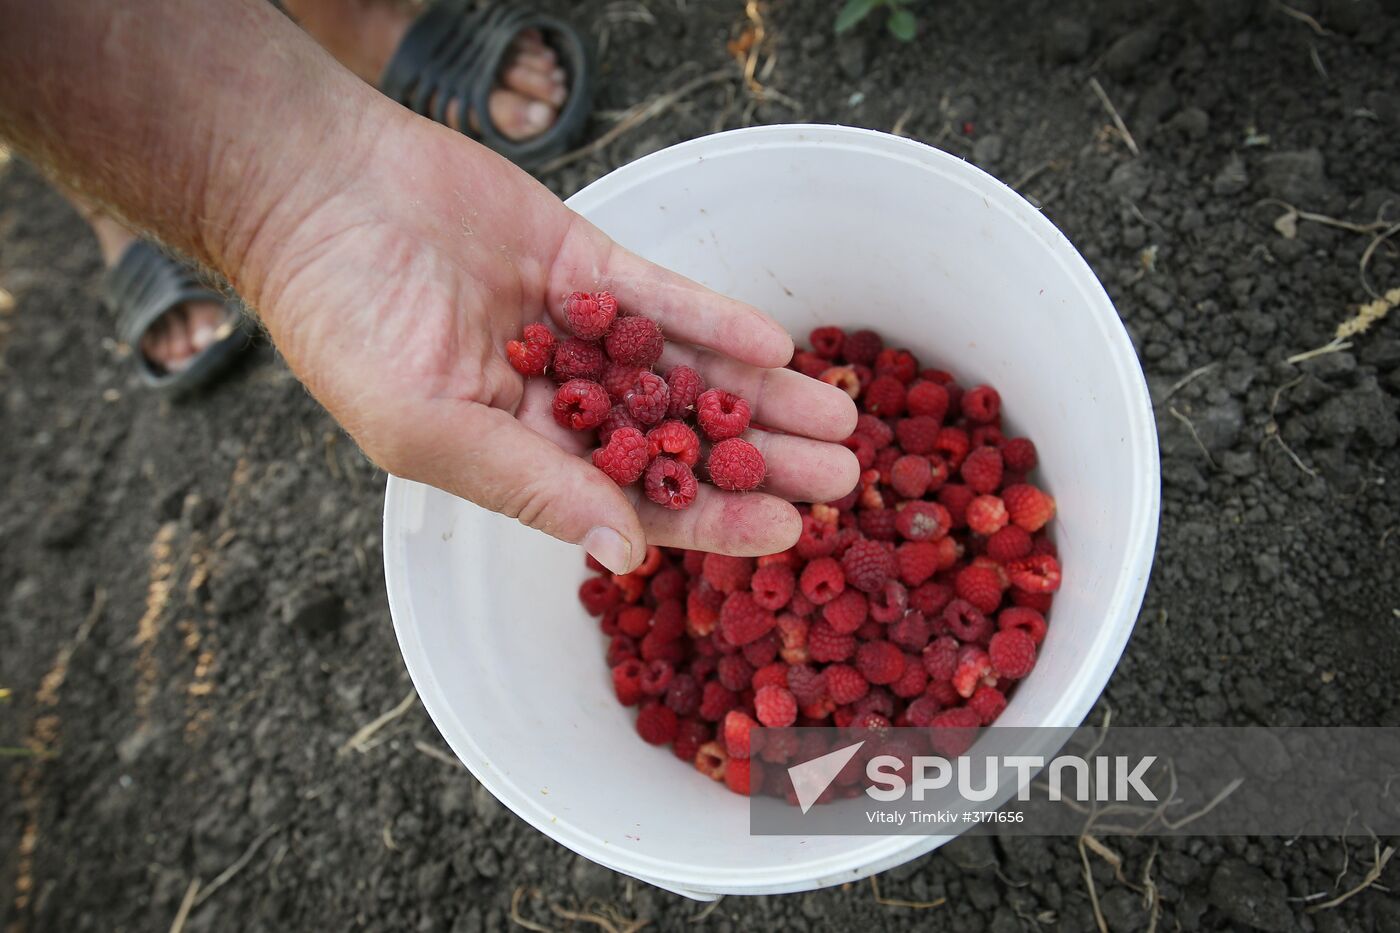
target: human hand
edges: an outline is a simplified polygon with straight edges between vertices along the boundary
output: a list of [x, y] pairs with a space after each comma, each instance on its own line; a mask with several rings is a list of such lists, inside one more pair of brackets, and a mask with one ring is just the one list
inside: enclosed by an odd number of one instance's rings
[[[792, 340], [777, 324], [752, 307], [724, 298], [621, 249], [522, 171], [457, 134], [396, 110], [372, 134], [377, 138], [347, 187], [300, 215], [283, 215], [259, 228], [248, 246], [257, 280], [236, 283], [256, 306], [292, 369], [378, 465], [393, 473], [436, 486], [584, 548], [614, 572], [630, 571], [643, 559], [647, 543], [753, 556], [780, 551], [796, 542], [802, 522], [789, 500], [824, 501], [842, 496], [857, 484], [859, 471], [853, 454], [837, 443], [853, 431], [857, 410], [844, 391], [781, 368], [793, 354]], [[714, 384], [749, 399], [756, 422], [786, 433], [749, 432], [769, 464], [764, 493], [732, 494], [704, 484], [691, 508], [668, 511], [646, 500], [637, 487], [621, 489], [583, 458], [586, 436], [557, 426], [550, 413], [554, 387], [548, 380], [525, 381], [507, 362], [503, 347], [530, 322], [545, 319], [562, 332], [560, 308], [569, 291], [612, 290], [623, 307], [655, 318], [669, 339], [661, 370], [684, 361]]]

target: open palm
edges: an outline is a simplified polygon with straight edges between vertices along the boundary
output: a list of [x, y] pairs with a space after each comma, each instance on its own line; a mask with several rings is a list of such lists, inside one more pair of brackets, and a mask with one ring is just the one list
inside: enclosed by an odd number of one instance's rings
[[[300, 378], [378, 464], [391, 472], [445, 489], [564, 540], [581, 543], [613, 571], [629, 571], [643, 559], [646, 543], [736, 554], [767, 554], [793, 545], [800, 531], [800, 518], [788, 500], [823, 501], [845, 495], [859, 480], [855, 457], [837, 442], [852, 432], [857, 412], [845, 392], [780, 367], [792, 356], [792, 341], [776, 323], [749, 306], [727, 299], [621, 249], [521, 171], [459, 135], [407, 115], [385, 133], [355, 183], [329, 197], [296, 225], [258, 296], [275, 340]], [[670, 512], [646, 500], [636, 488], [620, 489], [585, 459], [587, 436], [556, 425], [550, 411], [554, 388], [548, 380], [524, 380], [508, 365], [502, 348], [531, 321], [547, 320], [559, 331], [562, 298], [573, 290], [612, 290], [624, 308], [656, 319], [669, 341], [659, 369], [686, 362], [715, 384], [748, 398], [756, 422], [783, 433], [751, 431], [749, 438], [765, 455], [769, 470], [763, 493], [732, 494], [704, 485], [690, 509]]]

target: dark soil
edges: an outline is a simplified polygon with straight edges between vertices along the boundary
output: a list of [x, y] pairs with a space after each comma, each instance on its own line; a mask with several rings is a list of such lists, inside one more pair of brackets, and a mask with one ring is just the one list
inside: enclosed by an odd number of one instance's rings
[[[508, 928], [517, 891], [519, 916], [553, 929], [571, 925], [551, 909], [607, 908], [667, 928], [795, 929], [1091, 930], [1095, 922], [1074, 839], [963, 840], [882, 877], [885, 896], [948, 903], [926, 911], [878, 904], [868, 882], [799, 896], [725, 900], [712, 910], [593, 867], [520, 822], [438, 752], [445, 748], [416, 702], [362, 753], [336, 754], [356, 729], [397, 705], [410, 689], [388, 620], [378, 537], [383, 480], [264, 346], [215, 390], [174, 405], [142, 392], [97, 303], [98, 255], [81, 222], [27, 165], [0, 168], [0, 282], [17, 301], [1, 318], [0, 608], [0, 746], [38, 745], [49, 757], [0, 759], [0, 926], [23, 930], [167, 930], [194, 878], [205, 892], [230, 865], [239, 870], [190, 912], [185, 930], [398, 929], [465, 931]], [[1141, 353], [1158, 407], [1164, 485], [1161, 541], [1153, 581], [1130, 648], [1099, 706], [1121, 723], [1395, 724], [1400, 546], [1400, 313], [1392, 314], [1345, 350], [1291, 366], [1285, 358], [1323, 344], [1367, 296], [1358, 264], [1373, 236], [1302, 219], [1289, 239], [1273, 226], [1288, 204], [1359, 224], [1400, 221], [1400, 5], [1392, 0], [1288, 0], [1326, 33], [1264, 1], [924, 3], [918, 41], [901, 46], [873, 23], [849, 41], [831, 36], [832, 5], [778, 0], [761, 5], [776, 64], [762, 81], [779, 94], [756, 103], [725, 48], [746, 22], [743, 3], [590, 3], [569, 14], [609, 36], [597, 134], [624, 108], [720, 68], [728, 73], [546, 180], [565, 194], [615, 166], [681, 139], [748, 123], [813, 120], [902, 129], [1018, 184], [1080, 246], [1113, 295]], [[1338, 909], [1306, 914], [1306, 897], [1358, 885], [1372, 861], [1372, 843], [1358, 833], [1349, 840], [1222, 838], [1110, 842], [1134, 885], [1149, 871], [1162, 902], [1156, 930], [1400, 930], [1400, 861]], [[1112, 931], [1148, 929], [1143, 897], [1095, 855], [1092, 879]], [[1380, 290], [1400, 286], [1395, 242], [1375, 248], [1366, 279]], [[1134, 158], [1089, 85], [1097, 77], [1142, 151]]]

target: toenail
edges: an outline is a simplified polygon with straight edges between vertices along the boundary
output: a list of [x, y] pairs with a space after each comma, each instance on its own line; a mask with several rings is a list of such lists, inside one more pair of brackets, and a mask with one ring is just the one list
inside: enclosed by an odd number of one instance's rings
[[524, 121], [527, 127], [536, 130], [541, 130], [548, 126], [552, 119], [553, 111], [551, 107], [543, 102], [536, 101], [527, 105], [524, 111]]

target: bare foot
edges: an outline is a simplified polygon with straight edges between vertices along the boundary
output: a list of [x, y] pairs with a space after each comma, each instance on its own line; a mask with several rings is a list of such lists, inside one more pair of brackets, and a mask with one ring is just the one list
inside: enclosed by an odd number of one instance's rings
[[[386, 0], [286, 0], [285, 6], [306, 31], [343, 64], [367, 82], [376, 85], [416, 15], [412, 8]], [[517, 141], [536, 136], [551, 127], [568, 95], [567, 74], [538, 30], [528, 29], [517, 35], [505, 57], [488, 102], [491, 121], [504, 136]], [[460, 130], [462, 116], [455, 101], [448, 110], [448, 125]], [[470, 112], [466, 117], [472, 129], [479, 129], [477, 115]]]

